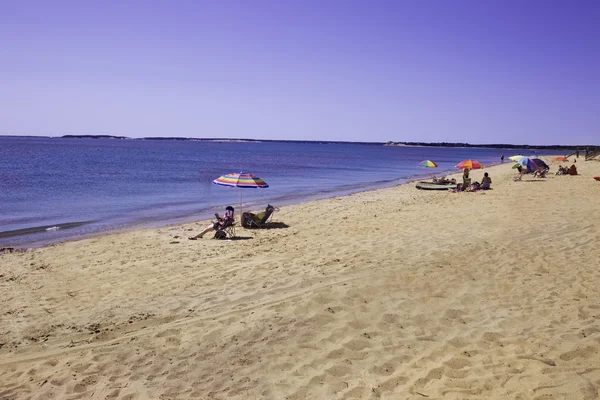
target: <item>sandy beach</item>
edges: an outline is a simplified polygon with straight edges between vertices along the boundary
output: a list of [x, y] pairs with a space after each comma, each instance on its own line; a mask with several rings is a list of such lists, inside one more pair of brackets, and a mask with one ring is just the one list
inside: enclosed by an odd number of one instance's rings
[[504, 399], [598, 399], [600, 383], [600, 248], [600, 183], [591, 178], [600, 174], [600, 162], [579, 162], [580, 176], [558, 176], [514, 182], [511, 162], [471, 173], [478, 181], [486, 170], [493, 178], [493, 190], [479, 193], [420, 192], [411, 184], [283, 207], [276, 211], [273, 219], [289, 227], [264, 230], [238, 229], [238, 241], [186, 240], [193, 233], [199, 233], [207, 221], [106, 235], [0, 256], [0, 399]]

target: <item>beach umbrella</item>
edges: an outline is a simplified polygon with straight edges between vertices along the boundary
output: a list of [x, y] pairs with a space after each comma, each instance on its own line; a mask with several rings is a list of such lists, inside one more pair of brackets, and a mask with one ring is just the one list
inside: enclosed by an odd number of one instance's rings
[[532, 160], [536, 165], [538, 168], [539, 169], [549, 169], [549, 166], [542, 160], [538, 158], [533, 158]]
[[261, 188], [268, 188], [269, 186], [265, 181], [259, 178], [252, 174], [239, 172], [241, 173], [233, 173], [225, 175], [213, 180], [213, 184], [229, 187], [233, 187], [240, 188], [240, 209], [243, 213], [243, 189], [248, 188], [252, 189]]
[[519, 165], [523, 167], [526, 167], [528, 171], [531, 171], [539, 169], [537, 165], [531, 158], [527, 157], [521, 157], [521, 158], [514, 160], [516, 164], [512, 167], [516, 169]]
[[555, 157], [551, 160], [556, 161], [567, 162], [569, 161], [567, 157], [561, 156], [559, 157]]
[[517, 161], [519, 159], [525, 157], [522, 155], [515, 155], [508, 158], [513, 161]]
[[467, 169], [465, 168], [472, 169], [482, 169], [484, 168], [481, 163], [475, 160], [469, 160], [464, 160], [457, 165], [456, 164], [456, 168], [463, 169]]
[[424, 160], [419, 163], [420, 166], [428, 168], [435, 168], [439, 166], [434, 162], [430, 160]]
[[[426, 168], [437, 168], [438, 166], [436, 163], [430, 160], [424, 160], [419, 163], [419, 166]], [[435, 175], [432, 174], [432, 177], [435, 178]]]

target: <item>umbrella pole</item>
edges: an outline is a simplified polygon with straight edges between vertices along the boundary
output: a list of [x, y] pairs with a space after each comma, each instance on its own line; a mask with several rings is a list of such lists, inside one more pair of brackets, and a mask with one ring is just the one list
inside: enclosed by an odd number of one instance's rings
[[240, 215], [239, 213], [240, 217], [243, 213], [243, 190], [244, 189], [240, 188]]

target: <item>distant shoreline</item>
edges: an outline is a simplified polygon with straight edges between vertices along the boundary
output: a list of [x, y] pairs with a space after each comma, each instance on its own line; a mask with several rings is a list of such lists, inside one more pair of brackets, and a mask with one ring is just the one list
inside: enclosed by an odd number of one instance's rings
[[536, 145], [514, 144], [475, 144], [455, 142], [396, 142], [392, 141], [384, 142], [364, 142], [342, 141], [297, 140], [252, 139], [244, 138], [199, 138], [177, 137], [151, 137], [133, 138], [124, 136], [104, 135], [77, 135], [47, 136], [30, 136], [8, 135], [0, 135], [0, 138], [32, 138], [55, 139], [99, 139], [122, 140], [158, 140], [181, 141], [220, 142], [266, 143], [298, 143], [321, 144], [347, 144], [368, 145], [398, 147], [435, 147], [458, 148], [481, 148], [504, 149], [525, 149], [556, 150], [583, 150], [587, 148], [594, 148], [599, 147], [596, 145]]

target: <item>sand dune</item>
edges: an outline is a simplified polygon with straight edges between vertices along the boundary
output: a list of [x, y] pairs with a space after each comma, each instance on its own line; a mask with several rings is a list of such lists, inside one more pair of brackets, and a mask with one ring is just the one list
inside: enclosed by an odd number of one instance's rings
[[[477, 193], [426, 193], [408, 185], [280, 208], [273, 217], [289, 228], [237, 232], [247, 241], [186, 240], [191, 232], [199, 232], [204, 222], [108, 235], [0, 256], [0, 399], [177, 399], [181, 398], [288, 399], [372, 398], [401, 399], [595, 399], [600, 397], [600, 272], [598, 268], [600, 232], [600, 184], [590, 177], [600, 174], [600, 163], [579, 162], [580, 176], [557, 176], [513, 182], [509, 163], [487, 169], [494, 181], [492, 191]], [[473, 177], [479, 180], [483, 172], [474, 170]]]

